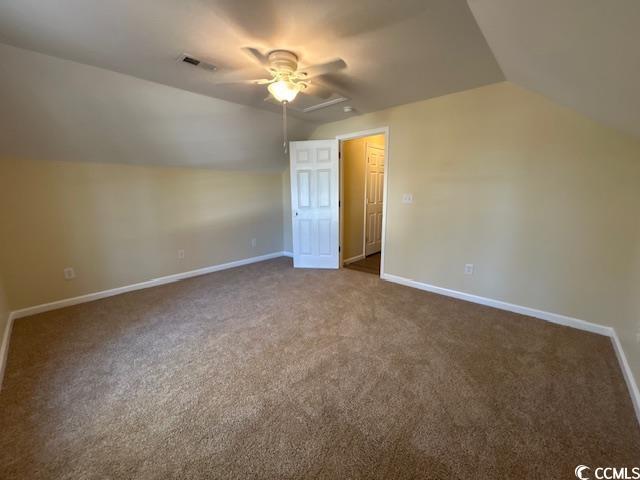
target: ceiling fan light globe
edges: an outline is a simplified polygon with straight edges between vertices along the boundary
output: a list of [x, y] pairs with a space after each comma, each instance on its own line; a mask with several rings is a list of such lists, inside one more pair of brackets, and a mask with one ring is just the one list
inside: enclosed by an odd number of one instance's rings
[[300, 86], [292, 82], [284, 80], [280, 80], [269, 84], [267, 88], [273, 97], [280, 102], [290, 102], [294, 100], [300, 90]]

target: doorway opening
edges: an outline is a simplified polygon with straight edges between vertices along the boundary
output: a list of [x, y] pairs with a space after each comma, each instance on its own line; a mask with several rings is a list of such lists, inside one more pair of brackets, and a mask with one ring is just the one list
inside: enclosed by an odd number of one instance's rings
[[386, 150], [385, 132], [376, 132], [341, 137], [340, 150], [340, 198], [341, 266], [373, 274], [380, 276], [381, 271], [384, 229], [384, 218]]

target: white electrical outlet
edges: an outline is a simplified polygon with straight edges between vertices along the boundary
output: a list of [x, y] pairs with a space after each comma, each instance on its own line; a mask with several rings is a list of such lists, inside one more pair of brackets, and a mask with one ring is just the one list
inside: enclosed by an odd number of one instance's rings
[[465, 264], [464, 269], [464, 274], [467, 275], [473, 275], [474, 269], [474, 265], [472, 264]]
[[76, 276], [76, 275], [73, 267], [66, 267], [68, 268], [64, 268], [63, 273], [65, 281], [66, 280], [71, 280], [77, 277]]
[[413, 194], [411, 193], [404, 193], [402, 196], [402, 203], [407, 204], [412, 204], [413, 202]]
[[257, 239], [256, 238], [252, 238], [251, 241], [251, 247], [254, 248], [255, 248], [257, 243]]
[[185, 257], [185, 250], [181, 249], [177, 251], [178, 255], [178, 259], [184, 259]]

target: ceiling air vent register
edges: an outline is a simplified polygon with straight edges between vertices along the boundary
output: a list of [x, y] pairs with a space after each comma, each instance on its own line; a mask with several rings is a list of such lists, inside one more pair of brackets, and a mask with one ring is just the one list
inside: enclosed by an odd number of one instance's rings
[[209, 71], [214, 71], [218, 68], [212, 64], [197, 58], [187, 53], [183, 53], [178, 57], [177, 61], [180, 62]]

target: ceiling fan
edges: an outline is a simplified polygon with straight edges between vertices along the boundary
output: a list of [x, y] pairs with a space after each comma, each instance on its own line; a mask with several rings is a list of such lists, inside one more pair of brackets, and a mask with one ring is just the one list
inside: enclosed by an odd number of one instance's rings
[[283, 146], [285, 155], [288, 149], [287, 132], [287, 112], [286, 107], [288, 103], [294, 101], [298, 94], [303, 94], [307, 93], [319, 98], [325, 99], [332, 96], [333, 92], [316, 81], [317, 77], [339, 71], [346, 68], [346, 63], [340, 58], [324, 63], [300, 68], [298, 64], [298, 56], [289, 50], [277, 49], [264, 54], [257, 48], [247, 47], [242, 50], [270, 74], [270, 78], [249, 79], [233, 74], [229, 77], [222, 77], [216, 84], [242, 83], [261, 86], [266, 84], [269, 94], [265, 100], [273, 98], [283, 105]]
[[289, 50], [277, 49], [264, 54], [256, 48], [247, 47], [242, 50], [259, 65], [269, 73], [270, 78], [250, 79], [239, 77], [236, 73], [227, 78], [223, 77], [215, 84], [241, 83], [259, 85], [266, 85], [270, 96], [266, 98], [274, 97], [278, 102], [287, 103], [292, 102], [299, 93], [306, 93], [319, 98], [328, 98], [334, 93], [329, 89], [321, 84], [316, 80], [320, 76], [336, 72], [347, 67], [343, 59], [337, 59], [324, 63], [301, 68], [298, 64], [299, 60], [297, 55]]

